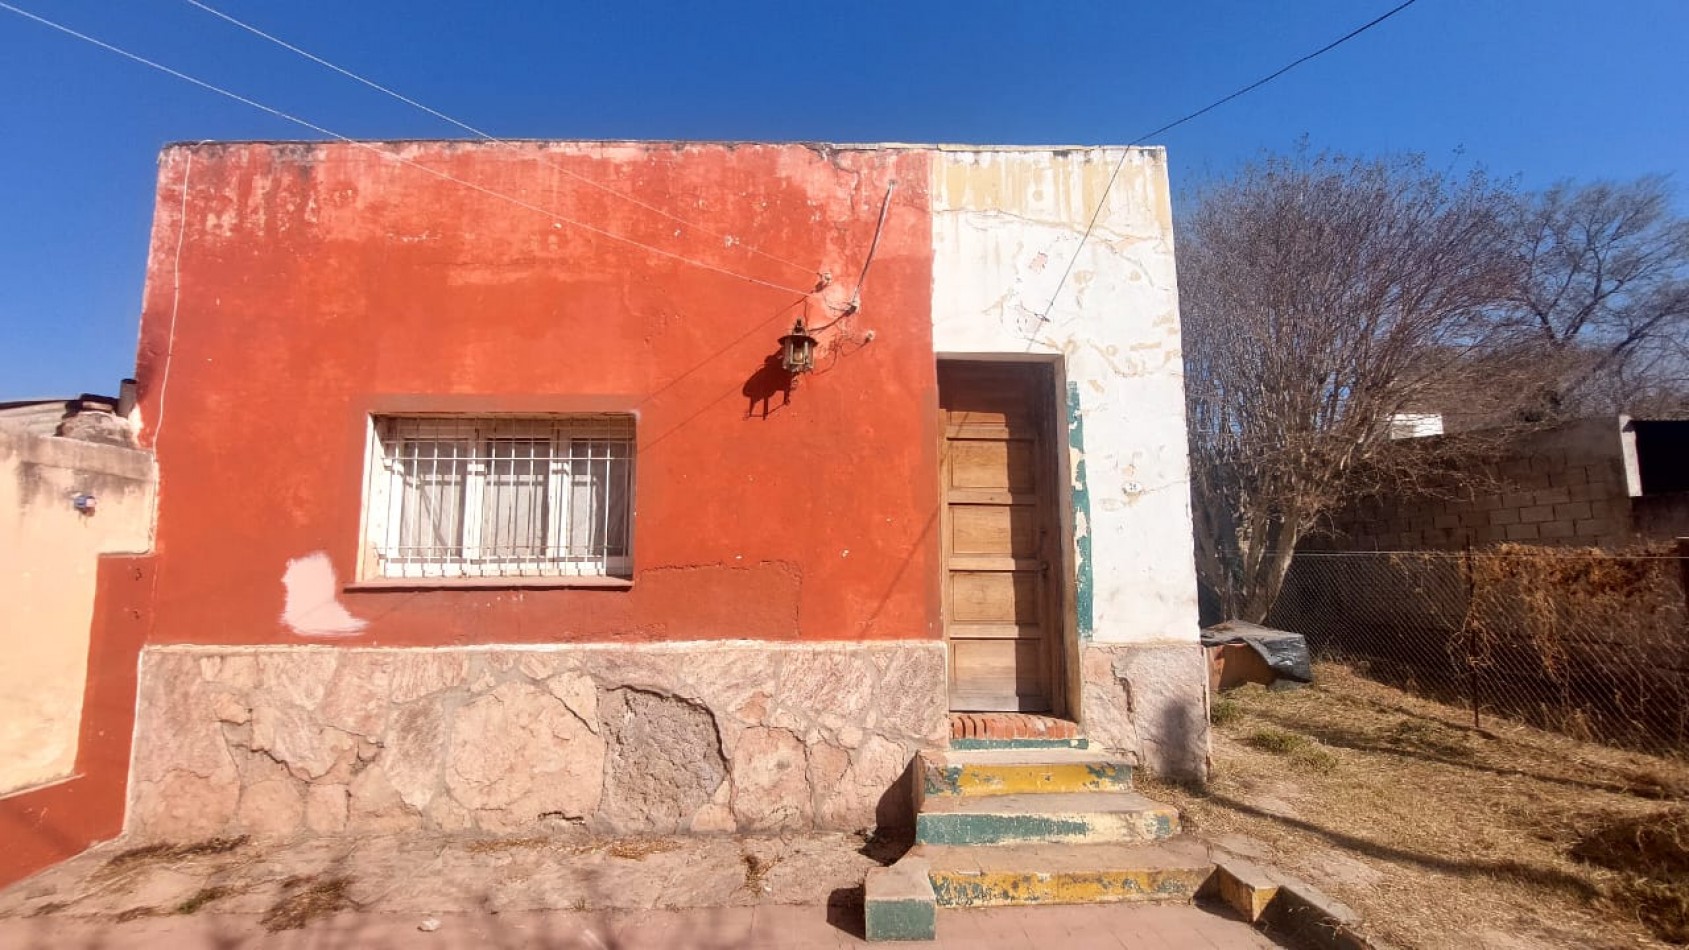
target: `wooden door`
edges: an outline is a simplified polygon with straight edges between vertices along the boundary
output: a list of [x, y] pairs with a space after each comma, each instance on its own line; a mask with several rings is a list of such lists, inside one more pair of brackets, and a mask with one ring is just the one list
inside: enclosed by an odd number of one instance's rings
[[945, 623], [949, 657], [950, 709], [958, 711], [1052, 711], [1058, 707], [1060, 652], [1054, 544], [1055, 461], [1050, 440], [1051, 370], [1047, 364], [944, 361], [939, 364], [944, 505]]

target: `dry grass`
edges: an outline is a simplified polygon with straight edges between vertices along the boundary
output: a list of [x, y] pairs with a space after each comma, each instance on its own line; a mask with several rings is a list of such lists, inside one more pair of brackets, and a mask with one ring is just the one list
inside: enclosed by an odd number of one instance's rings
[[[1671, 937], [1672, 897], [1684, 898], [1683, 877], [1656, 876], [1627, 856], [1624, 844], [1640, 834], [1648, 854], [1670, 853], [1665, 839], [1646, 831], [1661, 823], [1661, 798], [1682, 796], [1689, 787], [1689, 764], [1595, 745], [1492, 719], [1485, 734], [1471, 732], [1464, 710], [1427, 701], [1359, 677], [1341, 666], [1320, 665], [1315, 687], [1284, 693], [1249, 687], [1227, 695], [1229, 721], [1216, 728], [1212, 780], [1202, 789], [1157, 785], [1149, 791], [1182, 807], [1193, 830], [1246, 848], [1258, 844], [1268, 859], [1302, 876], [1363, 912], [1369, 932], [1405, 948], [1656, 947]], [[1606, 841], [1617, 870], [1594, 859], [1591, 838]]]
[[597, 853], [624, 860], [640, 860], [651, 855], [673, 851], [681, 847], [681, 842], [671, 838], [640, 837], [587, 840], [539, 837], [507, 837], [474, 840], [464, 845], [464, 850], [471, 853], [483, 854], [522, 850], [553, 850], [560, 854], [576, 856]]
[[172, 913], [179, 915], [192, 915], [207, 906], [223, 899], [240, 893], [240, 889], [233, 887], [220, 885], [203, 887], [182, 901], [173, 908]]
[[745, 870], [745, 889], [753, 895], [759, 895], [767, 891], [766, 876], [773, 867], [775, 862], [747, 852], [741, 855]]
[[604, 853], [612, 857], [628, 860], [640, 860], [649, 855], [673, 851], [680, 847], [679, 843], [671, 839], [651, 838], [632, 838], [613, 841], [602, 849]]
[[316, 918], [331, 916], [343, 910], [354, 909], [356, 905], [349, 895], [351, 880], [345, 877], [307, 877], [290, 877], [282, 883], [283, 895], [265, 912], [260, 921], [266, 929], [272, 932], [302, 928]]
[[144, 866], [182, 861], [202, 857], [224, 855], [239, 849], [249, 842], [247, 836], [232, 837], [218, 837], [185, 844], [161, 842], [129, 849], [115, 855], [104, 863], [100, 871], [102, 875], [111, 876]]

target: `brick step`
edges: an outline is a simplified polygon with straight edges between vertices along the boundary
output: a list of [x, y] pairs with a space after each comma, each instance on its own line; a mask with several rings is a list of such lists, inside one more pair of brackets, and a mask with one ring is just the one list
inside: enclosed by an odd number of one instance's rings
[[922, 799], [941, 797], [983, 797], [1019, 794], [1109, 791], [1130, 791], [1132, 779], [1132, 763], [1098, 751], [1072, 749], [962, 751], [953, 749], [923, 752], [918, 763], [919, 789]]
[[954, 749], [1085, 749], [1088, 744], [1073, 721], [1045, 715], [1010, 712], [952, 712], [949, 717], [951, 730], [950, 746]]
[[1128, 791], [1095, 792], [1014, 794], [980, 797], [944, 796], [926, 798], [916, 818], [916, 841], [921, 844], [946, 845], [990, 845], [1025, 842], [1066, 842], [1085, 843], [1128, 842], [1164, 839], [1179, 833], [1178, 810]]
[[1215, 870], [1206, 848], [1198, 842], [1179, 838], [1148, 844], [1025, 844], [990, 847], [920, 846], [912, 853], [925, 862], [937, 907], [986, 907], [1035, 904], [1064, 904], [1142, 901], [1190, 901]]

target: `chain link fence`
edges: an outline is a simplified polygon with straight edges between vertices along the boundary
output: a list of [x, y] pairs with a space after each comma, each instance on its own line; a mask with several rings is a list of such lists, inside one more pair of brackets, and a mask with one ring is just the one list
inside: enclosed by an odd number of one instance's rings
[[1595, 550], [1508, 545], [1472, 552], [1298, 553], [1267, 624], [1305, 635], [1315, 659], [1345, 661], [1372, 678], [1437, 699], [1470, 706], [1476, 727], [1488, 716], [1504, 716], [1587, 740], [1657, 752], [1689, 753], [1689, 561], [1670, 548], [1615, 554]]

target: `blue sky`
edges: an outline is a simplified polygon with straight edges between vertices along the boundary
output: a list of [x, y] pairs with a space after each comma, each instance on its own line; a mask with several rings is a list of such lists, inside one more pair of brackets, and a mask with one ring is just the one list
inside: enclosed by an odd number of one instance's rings
[[[513, 138], [664, 138], [1013, 143], [1125, 143], [1308, 52], [1394, 5], [1393, 0], [1078, 0], [1066, 3], [1000, 2], [698, 3], [393, 0], [207, 0], [209, 4], [493, 134]], [[1689, 208], [1688, 3], [1677, 0], [1422, 0], [1380, 27], [1269, 85], [1149, 144], [1167, 145], [1176, 189], [1298, 140], [1363, 154], [1416, 149], [1441, 160], [1471, 161], [1534, 186], [1561, 179], [1677, 173], [1680, 207]], [[0, 332], [0, 399], [111, 391], [132, 366], [159, 147], [174, 140], [312, 137], [301, 129], [0, 11]], [[8, 0], [107, 41], [353, 137], [454, 137], [455, 129], [242, 32], [179, 0]]]

